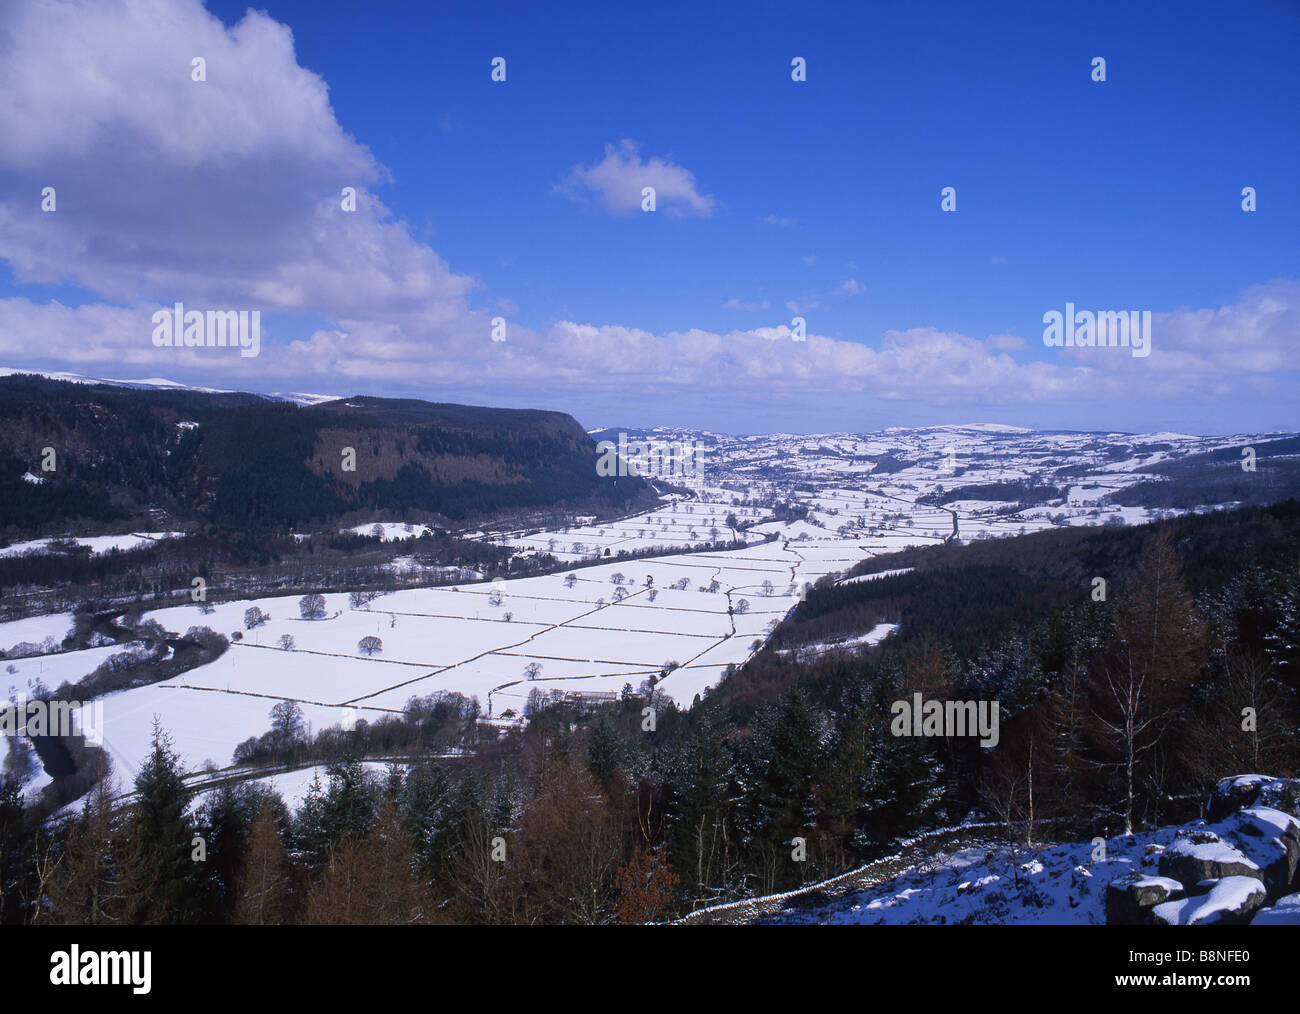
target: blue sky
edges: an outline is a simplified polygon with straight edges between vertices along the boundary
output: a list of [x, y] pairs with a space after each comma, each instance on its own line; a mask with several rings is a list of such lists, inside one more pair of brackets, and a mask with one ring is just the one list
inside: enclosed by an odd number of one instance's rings
[[[76, 59], [96, 70], [59, 85], [65, 131], [25, 123], [22, 102], [0, 116], [19, 141], [0, 169], [0, 289], [0, 363], [105, 376], [161, 376], [219, 387], [384, 394], [566, 410], [587, 425], [686, 425], [737, 431], [858, 429], [986, 419], [1037, 426], [1226, 432], [1296, 428], [1293, 361], [1299, 303], [1300, 11], [1295, 4], [929, 4], [564, 4], [377, 4], [367, 8], [271, 1], [249, 16], [244, 4], [113, 0], [102, 25], [56, 0], [38, 0], [35, 16], [0, 14], [0, 27], [26, 57], [0, 71], [0, 89], [42, 95], [39, 66]], [[258, 359], [149, 347], [146, 309], [180, 300], [208, 307], [262, 307], [266, 337]], [[1042, 314], [1070, 301], [1080, 308], [1153, 311], [1152, 354], [1044, 348]], [[365, 206], [345, 225], [327, 217], [335, 185], [361, 187]], [[54, 217], [31, 210], [32, 188], [66, 177]], [[642, 178], [661, 182], [657, 211], [622, 210]], [[82, 26], [56, 56], [35, 24]], [[209, 52], [206, 83], [186, 78], [191, 53]], [[506, 343], [485, 337], [491, 316], [508, 320]], [[807, 320], [808, 342], [789, 340], [795, 313]], [[492, 57], [507, 58], [507, 82], [490, 81]], [[940, 189], [956, 188], [957, 212], [940, 211]], [[792, 57], [807, 59], [807, 81], [791, 82]], [[1256, 188], [1258, 211], [1242, 212], [1242, 187]], [[1094, 56], [1106, 58], [1106, 82], [1090, 80]], [[153, 23], [164, 7], [181, 12], [162, 30]], [[366, 294], [338, 298], [350, 277]], [[132, 47], [141, 67], [112, 56]]]

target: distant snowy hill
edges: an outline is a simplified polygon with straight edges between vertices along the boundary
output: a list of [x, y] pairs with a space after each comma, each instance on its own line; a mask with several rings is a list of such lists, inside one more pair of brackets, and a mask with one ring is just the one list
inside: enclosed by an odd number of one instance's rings
[[[90, 385], [103, 385], [142, 390], [181, 390], [212, 394], [224, 394], [237, 393], [232, 390], [190, 385], [164, 378], [119, 379], [115, 378], [92, 377], [70, 372], [41, 371], [0, 367], [0, 377], [19, 375], [31, 375], [71, 383]], [[343, 396], [293, 392], [275, 392], [258, 395], [269, 400], [290, 402], [304, 406], [336, 400]]]

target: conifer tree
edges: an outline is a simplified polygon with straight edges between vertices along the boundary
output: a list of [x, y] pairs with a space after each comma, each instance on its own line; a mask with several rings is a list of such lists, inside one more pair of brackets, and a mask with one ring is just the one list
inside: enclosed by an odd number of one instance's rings
[[292, 906], [293, 872], [280, 833], [280, 822], [269, 799], [262, 806], [252, 827], [245, 856], [235, 881], [236, 885], [233, 922], [246, 925], [279, 925], [289, 921]]
[[451, 844], [450, 812], [452, 803], [453, 787], [445, 769], [437, 761], [426, 760], [411, 768], [405, 777], [400, 798], [408, 833], [411, 837], [418, 869], [426, 881], [436, 879], [444, 873]]
[[703, 706], [698, 726], [681, 749], [670, 773], [668, 796], [669, 853], [683, 891], [691, 901], [713, 901], [726, 892], [735, 849], [734, 834], [734, 757], [726, 741], [726, 730], [716, 705]]
[[29, 836], [27, 832], [25, 808], [20, 783], [16, 777], [0, 775], [0, 925], [24, 922], [23, 901], [23, 881], [27, 878], [28, 865], [32, 858]]
[[606, 717], [602, 714], [591, 733], [587, 753], [589, 770], [598, 783], [606, 787], [621, 768], [622, 745], [617, 734]]
[[206, 874], [192, 857], [194, 829], [186, 814], [191, 795], [184, 784], [180, 764], [170, 738], [155, 719], [151, 752], [142, 765], [134, 783], [135, 800], [130, 807], [127, 828], [129, 841], [126, 868], [127, 922], [155, 924], [178, 924], [198, 921], [200, 914], [201, 883]]
[[77, 821], [70, 827], [59, 866], [49, 884], [48, 895], [52, 909], [52, 921], [65, 925], [111, 925], [122, 921], [125, 907], [123, 865], [125, 849], [123, 812], [114, 806], [115, 784], [107, 775], [93, 789]]

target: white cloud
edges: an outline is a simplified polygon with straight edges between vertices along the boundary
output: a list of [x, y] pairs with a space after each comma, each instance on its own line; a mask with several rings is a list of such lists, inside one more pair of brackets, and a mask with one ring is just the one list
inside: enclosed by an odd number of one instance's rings
[[655, 187], [656, 208], [675, 217], [689, 216], [710, 217], [718, 205], [716, 198], [699, 190], [692, 172], [658, 155], [642, 161], [637, 142], [624, 139], [619, 145], [606, 145], [604, 159], [589, 166], [575, 165], [555, 188], [556, 192], [576, 201], [592, 198], [607, 212], [619, 215], [641, 213], [643, 187]]
[[763, 220], [764, 223], [787, 228], [796, 226], [799, 222], [792, 218], [773, 215], [768, 215]]
[[853, 295], [857, 295], [866, 291], [866, 287], [855, 279], [848, 279], [840, 285], [839, 292], [843, 294]]
[[[697, 329], [656, 334], [636, 327], [562, 320], [539, 332], [511, 324], [507, 343], [491, 342], [487, 322], [455, 348], [420, 340], [407, 320], [344, 320], [305, 339], [263, 350], [261, 359], [241, 359], [218, 350], [156, 350], [139, 339], [148, 332], [149, 305], [121, 309], [97, 304], [73, 308], [18, 299], [0, 300], [0, 364], [15, 366], [51, 354], [70, 366], [112, 362], [148, 365], [149, 373], [162, 374], [199, 362], [207, 374], [260, 379], [283, 376], [301, 387], [311, 382], [350, 380], [430, 389], [492, 386], [495, 391], [536, 392], [539, 382], [551, 390], [639, 392], [648, 395], [706, 391], [739, 395], [869, 393], [874, 397], [946, 404], [1010, 405], [1036, 402], [1119, 401], [1146, 398], [1206, 399], [1283, 391], [1300, 308], [1300, 282], [1285, 280], [1251, 288], [1237, 304], [1213, 310], [1181, 310], [1153, 315], [1153, 353], [1143, 360], [1122, 349], [1046, 349], [1006, 334], [983, 339], [927, 327], [887, 331], [876, 343], [836, 340], [811, 332], [804, 343], [792, 341], [788, 323], [718, 333]], [[1023, 350], [1040, 355], [1032, 360], [1011, 356]]]
[[[5, 7], [0, 26], [5, 52], [0, 61], [0, 170], [12, 195], [38, 195], [47, 184], [57, 187], [57, 211], [43, 213], [36, 198], [0, 200], [0, 253], [20, 283], [74, 283], [115, 303], [184, 301], [195, 305], [308, 312], [348, 318], [390, 315], [421, 323], [420, 334], [432, 340], [454, 340], [476, 328], [466, 297], [477, 286], [473, 279], [455, 274], [366, 188], [387, 180], [387, 170], [336, 122], [323, 79], [298, 65], [289, 28], [252, 9], [229, 30], [194, 0], [105, 0], [93, 4], [35, 0]], [[206, 59], [206, 81], [190, 80], [190, 55]], [[349, 185], [358, 191], [355, 212], [341, 210], [341, 190]]]
[[741, 310], [747, 312], [754, 312], [762, 309], [766, 309], [770, 308], [770, 301], [766, 299], [759, 301], [745, 302], [733, 297], [729, 299], [723, 304], [725, 309], [730, 309]]

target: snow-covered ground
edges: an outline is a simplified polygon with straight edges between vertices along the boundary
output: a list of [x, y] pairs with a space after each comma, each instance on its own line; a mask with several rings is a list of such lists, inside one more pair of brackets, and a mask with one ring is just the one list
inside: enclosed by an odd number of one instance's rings
[[[185, 533], [175, 532], [158, 532], [156, 533], [136, 533], [78, 538], [71, 540], [80, 546], [89, 547], [94, 555], [101, 555], [115, 549], [120, 550], [134, 549], [163, 539], [180, 536]], [[50, 538], [10, 544], [0, 550], [0, 556], [13, 556], [31, 552], [50, 552]]]
[[129, 642], [79, 650], [0, 661], [0, 689], [5, 697], [11, 697], [15, 691], [30, 689], [38, 679], [46, 688], [53, 690], [66, 681], [74, 683], [92, 672], [109, 657], [142, 648], [143, 642]]
[[[129, 768], [137, 766], [148, 750], [154, 714], [173, 735], [186, 764], [195, 767], [210, 758], [225, 766], [239, 741], [267, 731], [269, 710], [279, 699], [297, 700], [316, 729], [341, 722], [348, 715], [372, 718], [401, 711], [407, 699], [445, 689], [476, 697], [496, 717], [508, 709], [520, 714], [531, 689], [619, 692], [626, 683], [636, 687], [673, 661], [680, 664], [658, 687], [684, 704], [717, 682], [726, 666], [744, 661], [771, 621], [782, 618], [797, 601], [793, 587], [843, 567], [799, 548], [764, 542], [733, 553], [674, 556], [580, 568], [571, 583], [562, 573], [502, 582], [406, 590], [384, 595], [360, 610], [350, 608], [344, 593], [326, 595], [326, 617], [312, 621], [300, 618], [297, 595], [256, 600], [271, 620], [243, 635], [221, 658], [170, 681], [108, 695], [104, 700], [105, 739], [111, 753]], [[172, 630], [200, 623], [227, 634], [240, 629], [251, 600], [214, 603], [214, 613], [204, 616], [192, 605], [170, 607], [146, 614]], [[382, 650], [367, 656], [357, 645], [367, 635], [381, 638]], [[285, 633], [294, 639], [293, 651], [277, 646]], [[534, 681], [524, 671], [533, 663], [541, 667]], [[700, 591], [717, 580], [718, 592]]]
[[[851, 891], [829, 902], [787, 909], [769, 920], [782, 923], [854, 924], [1106, 924], [1106, 886], [1127, 877], [1135, 886], [1154, 887], [1181, 894], [1184, 885], [1160, 874], [1161, 855], [1171, 850], [1195, 851], [1207, 861], [1238, 862], [1246, 869], [1262, 870], [1282, 852], [1276, 840], [1289, 826], [1300, 832], [1300, 818], [1274, 809], [1260, 807], [1243, 810], [1220, 823], [1177, 826], [1105, 839], [1103, 848], [1092, 841], [1035, 848], [1002, 846], [967, 849], [931, 857], [913, 871], [862, 891]], [[1151, 910], [1160, 921], [1176, 925], [1214, 922], [1225, 912], [1236, 910], [1249, 895], [1265, 895], [1265, 885], [1256, 876], [1224, 876], [1205, 892], [1155, 904]], [[1281, 921], [1285, 914], [1300, 922], [1300, 902], [1289, 900], [1282, 910], [1261, 921]], [[1197, 846], [1188, 832], [1201, 830], [1226, 839]]]
[[383, 540], [388, 541], [419, 538], [426, 533], [431, 535], [435, 534], [435, 530], [427, 526], [407, 523], [382, 522], [358, 525], [344, 530], [355, 534], [369, 536], [374, 535], [376, 527], [380, 530]]
[[892, 576], [904, 574], [912, 572], [914, 568], [896, 568], [844, 579], [837, 583], [842, 584], [848, 584], [876, 580]]
[[836, 651], [849, 651], [878, 644], [891, 634], [897, 631], [898, 624], [880, 623], [864, 634], [835, 640], [805, 644], [796, 649], [779, 649], [778, 654], [785, 655], [796, 654], [799, 660]]
[[38, 644], [51, 637], [60, 642], [69, 632], [73, 624], [73, 613], [63, 612], [4, 622], [0, 622], [0, 650], [8, 650], [21, 643], [25, 642]]
[[[318, 779], [322, 790], [328, 789], [328, 765], [317, 765], [286, 772], [282, 772], [249, 781], [278, 794], [291, 812], [295, 812], [301, 805], [313, 781]], [[390, 765], [380, 762], [363, 762], [361, 766], [369, 779], [381, 781], [387, 777]], [[204, 797], [213, 790], [203, 788], [200, 782], [192, 801], [192, 806], [201, 805]]]

